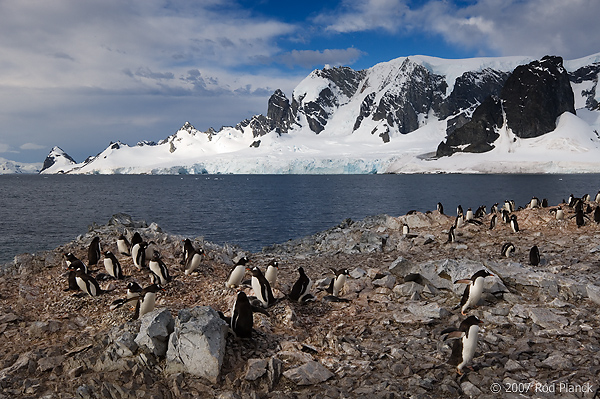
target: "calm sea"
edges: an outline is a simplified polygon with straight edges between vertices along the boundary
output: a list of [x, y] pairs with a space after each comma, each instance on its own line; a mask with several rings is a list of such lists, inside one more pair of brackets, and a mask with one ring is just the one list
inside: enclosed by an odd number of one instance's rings
[[187, 175], [181, 176], [107, 175], [74, 176], [0, 175], [0, 264], [11, 261], [16, 254], [52, 249], [86, 232], [92, 223], [105, 224], [114, 213], [129, 213], [134, 219], [157, 223], [164, 231], [191, 237], [203, 236], [208, 240], [219, 244], [228, 243], [236, 244], [249, 251], [256, 252], [269, 245], [312, 234], [336, 225], [346, 218], [358, 219], [383, 213], [398, 216], [414, 209], [421, 211], [434, 210], [438, 201], [442, 202], [447, 214], [455, 215], [458, 203], [465, 209], [485, 205], [489, 208], [495, 202], [513, 199], [519, 205], [525, 205], [532, 196], [549, 199], [549, 205], [556, 205], [572, 193], [578, 196], [588, 193], [594, 197], [600, 187], [600, 174], [588, 175]]

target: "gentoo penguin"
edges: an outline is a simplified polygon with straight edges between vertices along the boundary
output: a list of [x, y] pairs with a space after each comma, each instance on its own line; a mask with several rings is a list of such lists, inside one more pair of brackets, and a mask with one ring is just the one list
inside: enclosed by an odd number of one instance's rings
[[449, 230], [448, 232], [448, 236], [447, 243], [452, 243], [456, 241], [455, 230], [455, 225], [452, 225]]
[[314, 296], [310, 292], [312, 285], [312, 281], [305, 273], [303, 268], [299, 266], [298, 271], [300, 275], [298, 279], [293, 286], [289, 296], [290, 299], [300, 302], [304, 302], [314, 300]]
[[481, 205], [475, 212], [474, 217], [477, 218], [483, 218], [486, 214], [487, 213], [485, 205]]
[[495, 214], [493, 214], [491, 219], [490, 222], [490, 226], [489, 228], [490, 230], [494, 229], [495, 225], [496, 225], [497, 215]]
[[541, 207], [543, 208], [547, 208], [548, 206], [548, 202], [547, 198], [543, 198], [541, 203]]
[[564, 210], [559, 206], [554, 210], [555, 212], [555, 216], [556, 220], [564, 220]]
[[509, 223], [510, 221], [510, 212], [505, 209], [503, 209], [502, 212], [502, 221], [505, 223]]
[[592, 197], [588, 194], [584, 194], [581, 198], [581, 200], [585, 202], [589, 202], [591, 198]]
[[108, 274], [113, 277], [117, 279], [123, 279], [123, 275], [121, 266], [119, 261], [111, 251], [104, 251], [104, 266]]
[[443, 206], [441, 202], [438, 202], [437, 205], [437, 211], [441, 214], [442, 214], [443, 216], [444, 212]]
[[160, 290], [164, 291], [164, 288], [157, 284], [151, 284], [151, 285], [132, 295], [132, 296], [125, 299], [117, 299], [110, 305], [110, 309], [113, 310], [118, 308], [128, 303], [136, 302], [136, 306], [135, 310], [134, 319], [137, 319], [154, 310], [156, 299], [156, 295]]
[[132, 255], [131, 254], [131, 245], [127, 239], [124, 234], [121, 234], [117, 240], [117, 248], [120, 254], [128, 256]]
[[462, 206], [459, 204], [457, 207], [457, 216], [462, 218], [464, 215]]
[[148, 260], [153, 258], [155, 250], [156, 251], [158, 251], [158, 248], [155, 242], [153, 241], [149, 241], [151, 242], [147, 243], [147, 246], [145, 250], [145, 259]]
[[468, 220], [473, 220], [474, 216], [474, 214], [471, 208], [468, 208], [465, 216], [465, 220], [470, 221]]
[[461, 216], [457, 216], [455, 220], [454, 226], [455, 228], [459, 228], [463, 226], [464, 222], [463, 217]]
[[196, 270], [199, 266], [205, 253], [203, 249], [196, 250], [193, 245], [189, 239], [184, 239], [184, 249], [183, 256], [184, 272], [186, 275], [190, 274]]
[[535, 266], [539, 265], [540, 261], [540, 254], [537, 245], [534, 245], [530, 250], [529, 256], [530, 264], [534, 266]]
[[274, 260], [271, 260], [268, 265], [265, 273], [265, 277], [269, 283], [272, 288], [274, 288], [276, 283], [278, 271], [278, 267], [279, 267], [278, 261]]
[[86, 274], [88, 273], [88, 269], [86, 265], [79, 259], [69, 252], [69, 253], [64, 254], [65, 260], [65, 262], [68, 268], [72, 270], [76, 270], [78, 268], [82, 268]]
[[540, 203], [538, 198], [536, 197], [532, 197], [529, 204], [528, 203], [528, 208], [532, 209], [537, 208], [539, 207]]
[[568, 199], [568, 201], [567, 203], [569, 207], [571, 207], [575, 206], [577, 198], [571, 193]]
[[490, 213], [494, 214], [498, 212], [498, 203], [494, 203], [491, 208]]
[[244, 256], [239, 258], [231, 270], [228, 279], [226, 283], [226, 288], [233, 288], [237, 287], [241, 285], [246, 272], [246, 265], [249, 261], [248, 256]]
[[516, 215], [513, 214], [510, 219], [510, 225], [513, 232], [516, 233], [519, 231], [519, 228]]
[[507, 200], [505, 200], [504, 207], [503, 209], [510, 213], [514, 211], [514, 209], [512, 205], [511, 201]]
[[98, 236], [94, 237], [88, 248], [88, 266], [97, 265], [101, 257], [100, 240]]
[[91, 276], [85, 273], [82, 268], [78, 268], [75, 272], [75, 275], [77, 284], [81, 290], [91, 296], [96, 296], [101, 295], [102, 291], [97, 281]]
[[251, 285], [253, 290], [256, 297], [261, 303], [262, 307], [267, 308], [275, 303], [275, 299], [272, 293], [272, 290], [269, 283], [261, 271], [258, 267], [255, 266], [247, 269], [252, 273]]
[[480, 299], [483, 291], [483, 286], [485, 277], [494, 275], [485, 270], [480, 270], [473, 275], [470, 279], [463, 279], [455, 281], [455, 283], [464, 283], [468, 284], [465, 288], [463, 295], [460, 302], [461, 312], [464, 316], [466, 310], [470, 307], [476, 306]]
[[160, 257], [159, 251], [155, 250], [153, 254], [152, 258], [149, 263], [149, 268], [152, 273], [158, 277], [159, 283], [161, 285], [165, 285], [171, 281], [171, 277], [165, 264]]
[[452, 349], [451, 355], [447, 363], [457, 367], [457, 371], [459, 375], [463, 374], [462, 369], [470, 363], [474, 356], [477, 347], [479, 326], [482, 322], [476, 316], [470, 316], [462, 321], [458, 330], [452, 329], [443, 330], [442, 333], [449, 333], [445, 339], [450, 338], [461, 338], [455, 340]]
[[131, 282], [127, 284], [127, 298], [129, 299], [136, 296], [139, 296], [139, 293], [143, 290], [141, 286], [136, 282]]
[[600, 222], [600, 205], [596, 207], [594, 211], [594, 220], [598, 225]]
[[406, 236], [409, 234], [410, 230], [410, 229], [408, 225], [409, 224], [404, 223], [403, 226], [402, 233], [405, 237]]
[[585, 222], [585, 218], [587, 218], [583, 211], [583, 206], [577, 206], [576, 209], [575, 217], [577, 226], [578, 228], [584, 226]]
[[253, 327], [253, 311], [252, 306], [247, 296], [244, 291], [239, 291], [237, 294], [236, 299], [233, 305], [231, 321], [230, 326], [237, 337], [250, 339]]
[[326, 291], [330, 294], [337, 297], [339, 295], [343, 288], [347, 279], [349, 272], [347, 268], [336, 270], [338, 269], [330, 268], [333, 272], [335, 276], [332, 280], [329, 286]]
[[131, 247], [132, 247], [136, 244], [143, 242], [143, 240], [139, 232], [135, 232], [132, 238], [131, 243]]
[[508, 257], [512, 255], [515, 251], [515, 247], [512, 243], [508, 242], [503, 245], [501, 251], [501, 256]]
[[600, 204], [600, 190], [599, 190], [595, 197], [595, 202], [599, 204]]
[[133, 262], [136, 268], [140, 270], [146, 266], [146, 252], [147, 242], [140, 242], [142, 243], [137, 243], [133, 245], [132, 250], [132, 254]]

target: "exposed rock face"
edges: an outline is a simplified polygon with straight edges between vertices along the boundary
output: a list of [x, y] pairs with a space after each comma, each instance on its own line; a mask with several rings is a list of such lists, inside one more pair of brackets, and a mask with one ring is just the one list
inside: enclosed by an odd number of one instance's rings
[[60, 167], [60, 165], [69, 165], [76, 164], [75, 160], [66, 153], [59, 147], [55, 146], [50, 152], [44, 161], [42, 168], [40, 172], [50, 168], [56, 164]]
[[573, 92], [570, 83], [569, 77], [563, 66], [563, 61], [561, 57], [551, 56], [545, 56], [541, 60], [517, 67], [507, 80], [501, 92], [501, 97], [508, 125], [516, 136], [522, 138], [534, 138], [556, 129], [556, 120], [562, 113], [567, 112], [575, 113]]
[[278, 88], [269, 99], [268, 103], [267, 118], [269, 122], [271, 130], [275, 129], [278, 134], [286, 133], [293, 122], [293, 116], [291, 113], [291, 107], [289, 101], [283, 92]]
[[571, 82], [578, 84], [586, 82], [591, 82], [590, 87], [582, 90], [581, 94], [586, 97], [586, 109], [593, 110], [600, 110], [600, 103], [595, 99], [598, 98], [596, 94], [599, 89], [598, 85], [598, 81], [600, 74], [600, 63], [596, 63], [594, 64], [582, 67], [569, 75]]

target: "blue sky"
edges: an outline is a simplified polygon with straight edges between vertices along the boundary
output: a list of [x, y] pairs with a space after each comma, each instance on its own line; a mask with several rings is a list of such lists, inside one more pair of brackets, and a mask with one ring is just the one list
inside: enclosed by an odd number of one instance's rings
[[330, 64], [362, 69], [399, 57], [421, 54], [446, 58], [522, 55], [537, 57], [554, 54], [573, 59], [600, 52], [600, 32], [597, 27], [600, 4], [598, 0], [474, 0], [470, 1], [348, 0], [337, 1], [163, 0], [5, 0], [0, 2], [0, 157], [22, 162], [41, 162], [53, 146], [57, 145], [79, 161], [106, 148], [111, 140], [134, 145], [141, 140], [160, 140], [175, 132], [187, 120], [200, 130], [235, 124], [258, 113], [266, 113], [268, 95], [280, 87], [290, 98], [293, 88], [312, 70]]

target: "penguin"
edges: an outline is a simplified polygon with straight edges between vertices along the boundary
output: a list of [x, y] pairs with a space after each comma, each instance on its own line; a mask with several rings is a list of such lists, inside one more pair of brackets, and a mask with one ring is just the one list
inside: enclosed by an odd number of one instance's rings
[[457, 216], [455, 220], [454, 226], [455, 228], [459, 228], [463, 226], [464, 222], [462, 216]]
[[513, 212], [514, 208], [513, 210], [512, 204], [509, 200], [505, 200], [504, 207], [503, 209], [510, 213], [511, 212]]
[[199, 266], [205, 253], [203, 249], [196, 250], [193, 245], [189, 239], [185, 239], [184, 242], [183, 263], [184, 265], [184, 274], [188, 275], [195, 271]]
[[272, 293], [272, 290], [269, 283], [259, 268], [255, 266], [247, 269], [252, 273], [251, 285], [255, 295], [260, 302], [263, 308], [267, 308], [275, 303], [275, 299]]
[[534, 245], [530, 250], [529, 256], [530, 264], [534, 266], [538, 266], [540, 262], [540, 254], [537, 245]]
[[585, 202], [589, 202], [591, 198], [592, 197], [588, 194], [584, 194], [581, 198], [581, 200]]
[[410, 230], [409, 226], [405, 223], [404, 222], [402, 231], [404, 236], [407, 236], [409, 234]]
[[437, 205], [437, 210], [442, 216], [444, 213], [444, 211], [443, 206], [441, 202], [438, 202]]
[[101, 254], [100, 244], [100, 240], [98, 236], [94, 237], [88, 248], [88, 266], [97, 265], [99, 260], [100, 260]]
[[502, 221], [505, 223], [509, 223], [510, 221], [510, 212], [505, 209], [503, 209], [502, 212]]
[[448, 235], [447, 243], [452, 243], [456, 241], [455, 231], [455, 227], [456, 226], [452, 225], [449, 230]]
[[151, 242], [147, 243], [147, 246], [145, 250], [145, 259], [148, 260], [152, 259], [155, 251], [158, 251], [158, 248], [155, 242], [153, 241], [149, 241]]
[[595, 202], [599, 204], [600, 204], [600, 190], [599, 190], [595, 197]]
[[494, 203], [491, 208], [490, 213], [494, 214], [498, 212], [498, 203]]
[[583, 207], [581, 206], [577, 206], [576, 209], [575, 217], [577, 226], [579, 228], [585, 225], [585, 219], [586, 218], [590, 219], [585, 215], [584, 216]]
[[555, 209], [555, 219], [558, 220], [564, 220], [565, 214], [564, 216], [564, 211], [559, 205], [559, 207]]
[[476, 306], [480, 299], [483, 291], [483, 286], [485, 277], [492, 276], [494, 275], [485, 270], [480, 270], [473, 275], [470, 279], [463, 279], [455, 281], [455, 283], [464, 283], [468, 284], [465, 288], [463, 295], [460, 302], [461, 312], [464, 316], [466, 310], [470, 307]]
[[131, 243], [131, 247], [132, 247], [136, 244], [140, 243], [144, 241], [141, 236], [139, 232], [135, 232], [132, 238]]
[[508, 257], [515, 253], [515, 248], [513, 244], [509, 242], [503, 245], [501, 251], [501, 256]]
[[108, 274], [113, 277], [117, 279], [123, 279], [124, 277], [122, 272], [122, 268], [119, 261], [111, 251], [104, 251], [104, 266]]
[[156, 284], [165, 285], [171, 281], [171, 277], [165, 264], [160, 257], [159, 251], [155, 250], [153, 254], [152, 258], [149, 263], [149, 268], [152, 273], [158, 277], [158, 283]]
[[127, 298], [129, 299], [131, 298], [139, 295], [143, 289], [142, 288], [137, 282], [131, 282], [127, 284]]
[[516, 215], [513, 214], [510, 219], [510, 225], [513, 232], [515, 233], [519, 232], [519, 228]]
[[75, 276], [77, 284], [81, 290], [91, 296], [98, 296], [103, 292], [100, 287], [98, 283], [92, 276], [85, 273], [82, 268], [77, 268], [75, 271]]
[[451, 355], [447, 363], [456, 367], [456, 369], [459, 375], [463, 374], [462, 369], [471, 362], [477, 349], [479, 326], [482, 322], [475, 316], [470, 316], [461, 322], [458, 330], [454, 329], [447, 329], [441, 332], [443, 334], [448, 333], [447, 337], [443, 339], [445, 340], [449, 338], [461, 338], [455, 340], [452, 349]]
[[474, 217], [477, 218], [483, 218], [486, 214], [487, 213], [485, 205], [481, 205], [475, 212]]
[[473, 219], [474, 217], [474, 216], [473, 212], [471, 208], [468, 208], [465, 216], [465, 220], [468, 221]]
[[64, 254], [66, 266], [70, 269], [75, 270], [80, 267], [83, 269], [86, 274], [88, 273], [88, 269], [86, 265], [79, 259], [69, 252], [69, 253]]
[[457, 207], [457, 216], [462, 218], [464, 215], [462, 206], [459, 204]]
[[548, 200], [547, 198], [543, 198], [541, 203], [541, 207], [543, 208], [547, 208], [548, 206]]
[[533, 209], [538, 208], [540, 203], [538, 198], [536, 197], [532, 197], [529, 204], [528, 203], [528, 208]]
[[336, 270], [338, 269], [330, 268], [333, 272], [335, 276], [331, 281], [329, 286], [326, 291], [330, 294], [337, 297], [339, 295], [343, 288], [347, 279], [349, 272], [347, 268]]
[[127, 256], [131, 256], [131, 245], [129, 241], [127, 239], [124, 234], [121, 234], [117, 240], [117, 248], [120, 254]]
[[134, 315], [134, 319], [137, 319], [154, 310], [156, 301], [156, 294], [160, 291], [165, 291], [164, 288], [157, 284], [151, 284], [151, 285], [134, 294], [134, 295], [125, 299], [118, 299], [111, 303], [110, 309], [114, 310], [128, 303], [136, 302], [136, 306]]
[[278, 267], [279, 267], [278, 261], [274, 260], [272, 260], [268, 265], [265, 273], [265, 277], [269, 283], [272, 288], [274, 288], [276, 283], [278, 271]]
[[495, 214], [493, 214], [491, 219], [490, 222], [490, 226], [489, 228], [490, 230], [494, 229], [495, 225], [496, 225], [497, 215]]
[[298, 279], [293, 286], [289, 296], [290, 299], [300, 302], [304, 302], [314, 300], [314, 297], [310, 292], [312, 285], [312, 281], [305, 273], [303, 268], [299, 266], [298, 271], [300, 275]]
[[250, 339], [253, 327], [253, 311], [252, 306], [247, 296], [244, 291], [239, 291], [233, 305], [231, 321], [230, 326], [237, 337]]
[[241, 285], [246, 272], [246, 265], [249, 261], [248, 257], [243, 256], [236, 262], [234, 266], [231, 270], [228, 279], [226, 283], [226, 288], [233, 288], [237, 287]]
[[147, 242], [140, 242], [142, 243], [137, 243], [133, 245], [132, 250], [132, 254], [133, 262], [136, 268], [140, 270], [146, 266], [146, 252]]
[[577, 198], [571, 193], [568, 199], [568, 201], [567, 203], [569, 207], [574, 207], [577, 201]]
[[596, 207], [594, 211], [594, 221], [598, 224], [600, 224], [600, 205]]

